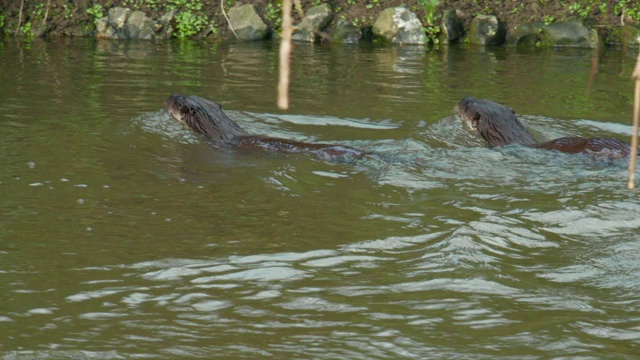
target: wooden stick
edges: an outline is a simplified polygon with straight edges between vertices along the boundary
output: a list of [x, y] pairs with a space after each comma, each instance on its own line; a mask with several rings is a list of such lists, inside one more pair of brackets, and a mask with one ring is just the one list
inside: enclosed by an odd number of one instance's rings
[[[630, 189], [635, 189], [635, 176], [638, 145], [638, 132], [640, 120], [639, 121], [640, 115], [640, 53], [639, 53], [636, 65], [632, 77], [635, 84], [633, 119], [633, 126], [631, 144], [631, 151], [629, 163], [629, 174], [627, 187]], [[637, 41], [640, 43], [640, 37]]]
[[47, 6], [44, 18], [43, 23], [40, 30], [40, 36], [44, 33], [46, 25], [46, 21], [47, 21], [50, 4], [51, 0], [48, 0], [47, 5]]
[[19, 17], [19, 19], [17, 27], [15, 33], [16, 37], [19, 33], [20, 27], [22, 21], [22, 17], [24, 2], [24, 0], [22, 0], [21, 3]]
[[289, 103], [288, 96], [290, 69], [291, 36], [292, 32], [291, 17], [292, 4], [291, 0], [283, 0], [282, 29], [282, 37], [280, 47], [279, 77], [278, 90], [278, 96], [277, 103], [279, 108], [284, 110], [288, 109]]
[[237, 40], [240, 40], [239, 36], [238, 36], [233, 27], [228, 17], [224, 8], [223, 1], [225, 0], [221, 0], [220, 3], [223, 15], [225, 18], [228, 24], [230, 29], [235, 36]]
[[297, 11], [300, 18], [303, 18], [304, 16], [304, 12], [302, 8], [301, 1], [299, 0], [294, 0], [295, 8]]

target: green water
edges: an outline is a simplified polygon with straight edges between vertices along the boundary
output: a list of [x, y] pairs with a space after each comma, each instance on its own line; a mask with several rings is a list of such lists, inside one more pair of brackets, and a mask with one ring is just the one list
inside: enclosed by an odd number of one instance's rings
[[[25, 43], [5, 38], [0, 44], [0, 298], [0, 352], [4, 358], [91, 358], [466, 359], [632, 359], [640, 355], [640, 197], [626, 190], [626, 162], [598, 162], [589, 158], [516, 147], [490, 150], [451, 113], [462, 96], [492, 99], [512, 106], [540, 139], [571, 135], [629, 138], [633, 95], [631, 79], [636, 54], [609, 49], [601, 53], [578, 49], [523, 52], [501, 48], [450, 47], [431, 52], [419, 47], [338, 47], [296, 44], [292, 60], [291, 109], [282, 112], [275, 107], [278, 43], [219, 45], [188, 43], [110, 42], [63, 39]], [[340, 143], [384, 154], [383, 158], [344, 163], [324, 161], [311, 155], [237, 151], [213, 147], [175, 122], [161, 108], [171, 93], [194, 94], [217, 101], [249, 132], [309, 141]]]

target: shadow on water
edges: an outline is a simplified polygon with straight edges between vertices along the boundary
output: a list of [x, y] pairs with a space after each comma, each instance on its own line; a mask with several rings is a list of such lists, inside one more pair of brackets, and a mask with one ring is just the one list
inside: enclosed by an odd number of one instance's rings
[[[536, 137], [547, 138], [569, 135], [627, 137], [631, 131], [625, 120], [631, 103], [626, 91], [634, 58], [616, 50], [601, 54], [599, 74], [586, 91], [592, 54], [585, 50], [520, 52], [506, 49], [445, 48], [437, 51], [415, 48], [296, 46], [294, 57], [293, 108], [285, 114], [274, 107], [277, 47], [272, 44], [207, 45], [190, 43], [165, 44], [69, 41], [33, 43], [28, 49], [6, 39], [0, 49], [0, 120], [5, 126], [0, 141], [0, 189], [3, 199], [0, 221], [0, 351], [5, 358], [82, 358], [179, 357], [359, 359], [386, 358], [518, 359], [559, 358], [633, 358], [640, 350], [638, 294], [640, 205], [636, 194], [625, 191], [626, 162], [609, 162], [516, 146], [490, 150], [451, 113], [454, 106], [465, 94], [507, 103], [520, 113]], [[213, 146], [168, 117], [161, 104], [170, 93], [196, 94], [221, 102], [230, 116], [251, 133], [308, 141], [340, 143], [385, 155], [346, 163], [326, 161], [309, 155], [241, 151]]]

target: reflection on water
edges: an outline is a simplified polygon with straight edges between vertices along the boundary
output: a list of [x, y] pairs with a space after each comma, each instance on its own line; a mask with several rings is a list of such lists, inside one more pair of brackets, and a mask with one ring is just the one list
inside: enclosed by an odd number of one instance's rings
[[[631, 99], [628, 89], [635, 56], [611, 50], [601, 54], [596, 79], [588, 79], [593, 54], [584, 50], [556, 50], [522, 53], [507, 49], [446, 48], [435, 51], [417, 47], [340, 47], [295, 45], [291, 109], [285, 114], [275, 107], [277, 43], [213, 45], [193, 43], [100, 42], [73, 40], [21, 44], [8, 39], [0, 44], [0, 121], [5, 125], [1, 136], [0, 193], [4, 202], [0, 212], [0, 349], [4, 358], [173, 358], [178, 357], [360, 359], [385, 358], [488, 359], [505, 358], [633, 358], [640, 350], [638, 295], [640, 206], [637, 195], [624, 189], [627, 164], [519, 147], [489, 149], [452, 114], [452, 107], [465, 95], [505, 102], [518, 111], [535, 136], [542, 139], [568, 135], [628, 137]], [[348, 163], [330, 162], [303, 154], [277, 154], [215, 147], [174, 121], [161, 107], [170, 93], [197, 94], [221, 102], [230, 115], [250, 132], [307, 141], [342, 143], [380, 155]]]

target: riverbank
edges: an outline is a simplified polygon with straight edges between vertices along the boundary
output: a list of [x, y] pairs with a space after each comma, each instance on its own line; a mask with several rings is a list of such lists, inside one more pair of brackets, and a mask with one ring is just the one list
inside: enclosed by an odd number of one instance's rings
[[[390, 1], [370, 0], [366, 1], [346, 0], [335, 0], [322, 2], [315, 0], [300, 0], [301, 9], [294, 12], [294, 23], [299, 23], [307, 10], [322, 3], [329, 4], [333, 12], [331, 21], [323, 31], [329, 39], [341, 20], [365, 31], [371, 28], [380, 13], [385, 9], [403, 4], [417, 16], [427, 34], [427, 41], [436, 42], [442, 29], [442, 14], [449, 9], [455, 9], [464, 27], [468, 29], [473, 18], [480, 14], [494, 15], [505, 28], [508, 36], [523, 24], [539, 21], [549, 24], [574, 17], [580, 19], [588, 28], [596, 29], [604, 42], [617, 42], [609, 39], [609, 34], [625, 24], [636, 30], [640, 14], [640, 4], [629, 0], [598, 2], [587, 0], [556, 2], [544, 0], [528, 0], [507, 2], [475, 0], [456, 1], [450, 0], [439, 1], [427, 0]], [[215, 1], [191, 0], [82, 0], [71, 3], [66, 0], [48, 0], [30, 1], [0, 0], [0, 30], [7, 36], [19, 36], [24, 38], [67, 36], [96, 36], [98, 21], [107, 16], [109, 10], [118, 7], [140, 11], [156, 22], [171, 12], [174, 16], [166, 24], [154, 23], [156, 27], [171, 27], [168, 37], [207, 39], [215, 41], [228, 38], [232, 33], [224, 14], [241, 2], [234, 0]], [[280, 1], [256, 0], [251, 3], [272, 34], [278, 35], [280, 27], [281, 5]]]

